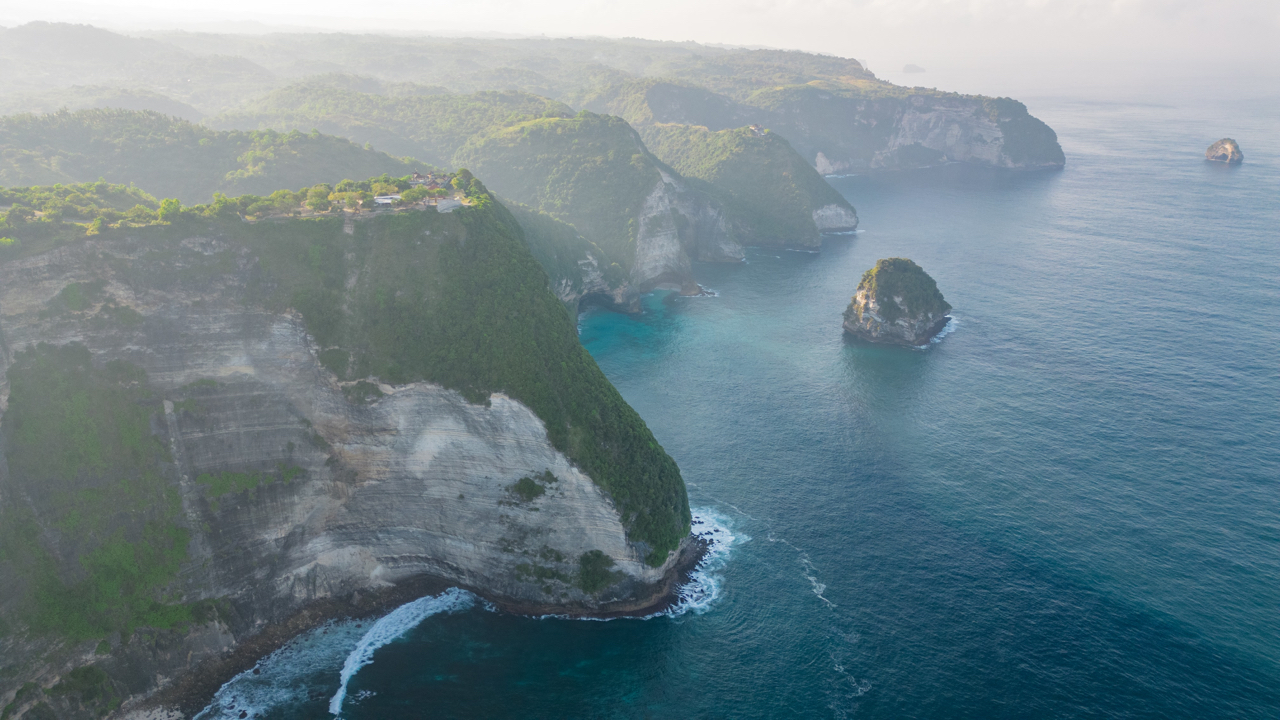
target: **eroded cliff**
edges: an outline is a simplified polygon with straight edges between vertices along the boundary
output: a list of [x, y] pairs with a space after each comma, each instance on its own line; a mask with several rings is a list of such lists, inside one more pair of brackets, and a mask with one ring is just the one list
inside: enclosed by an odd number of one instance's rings
[[68, 713], [97, 711], [63, 696], [21, 689], [65, 687], [74, 672], [91, 673], [102, 692], [129, 705], [317, 601], [368, 595], [425, 575], [471, 588], [495, 600], [543, 610], [602, 611], [646, 606], [662, 591], [688, 535], [689, 511], [678, 469], [591, 362], [504, 207], [490, 201], [450, 215], [416, 211], [344, 224], [338, 220], [245, 223], [234, 220], [116, 231], [0, 263], [0, 507], [5, 531], [0, 538], [0, 644], [5, 656], [0, 688], [22, 713], [48, 702]]

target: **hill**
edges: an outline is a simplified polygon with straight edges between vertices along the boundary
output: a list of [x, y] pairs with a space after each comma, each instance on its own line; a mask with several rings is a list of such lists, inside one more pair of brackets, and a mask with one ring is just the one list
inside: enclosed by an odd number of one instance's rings
[[367, 90], [387, 91], [381, 83], [358, 82], [356, 78], [333, 76], [284, 88], [253, 101], [234, 112], [210, 119], [210, 127], [246, 130], [273, 129], [280, 131], [317, 129], [401, 155], [415, 157], [442, 166], [451, 166], [454, 153], [473, 136], [494, 127], [532, 118], [572, 116], [573, 112], [567, 105], [522, 92], [482, 92], [468, 95], [444, 94], [419, 86], [401, 86], [392, 90], [415, 94], [385, 95]]
[[584, 112], [572, 117], [541, 118], [500, 127], [472, 138], [455, 156], [455, 163], [472, 169], [499, 193], [567, 222], [592, 241], [605, 257], [596, 258], [606, 277], [626, 278], [631, 294], [659, 285], [668, 285], [696, 293], [690, 266], [691, 260], [732, 260], [742, 256], [720, 205], [711, 196], [688, 183], [649, 152], [635, 130], [620, 118]]
[[743, 128], [713, 132], [702, 126], [660, 124], [641, 126], [640, 133], [653, 153], [686, 177], [703, 180], [724, 205], [741, 242], [756, 245], [819, 246], [822, 232], [854, 230], [858, 221], [855, 209], [791, 148], [790, 144], [776, 133], [761, 129]]
[[208, 202], [214, 195], [267, 194], [279, 187], [298, 187], [386, 173], [397, 176], [431, 169], [428, 164], [398, 159], [333, 136], [301, 133], [217, 131], [153, 112], [98, 109], [0, 118], [0, 185], [19, 186], [85, 182], [103, 179], [118, 183], [133, 183], [159, 197], [175, 197], [187, 203]]

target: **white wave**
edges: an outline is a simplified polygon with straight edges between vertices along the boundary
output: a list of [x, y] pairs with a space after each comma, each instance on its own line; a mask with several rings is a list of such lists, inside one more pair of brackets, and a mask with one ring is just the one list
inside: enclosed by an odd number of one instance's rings
[[953, 332], [959, 326], [960, 322], [955, 316], [950, 316], [945, 326], [925, 344], [916, 347], [916, 349], [924, 350], [939, 342], [945, 337]]
[[950, 334], [959, 326], [960, 322], [956, 317], [952, 316], [948, 321], [948, 323], [929, 341], [932, 343], [937, 343], [944, 337]]
[[427, 596], [403, 605], [380, 619], [367, 631], [347, 657], [340, 674], [340, 687], [330, 701], [329, 712], [336, 717], [340, 714], [350, 680], [362, 668], [371, 663], [376, 650], [392, 642], [430, 616], [445, 612], [454, 612], [471, 607], [475, 599], [473, 594], [457, 588], [451, 588], [438, 596]]
[[837, 605], [824, 596], [827, 585], [818, 580], [818, 570], [811, 560], [807, 552], [784, 538], [776, 537], [771, 533], [766, 537], [771, 542], [781, 543], [789, 547], [798, 554], [798, 562], [802, 569], [802, 576], [810, 583], [812, 592], [825, 604], [833, 610]]
[[196, 716], [197, 720], [229, 720], [239, 718], [242, 711], [249, 717], [261, 716], [273, 708], [298, 706], [320, 693], [319, 697], [324, 697], [332, 686], [332, 674], [364, 632], [356, 621], [345, 620], [325, 624], [299, 636], [258, 662], [254, 667], [234, 677], [219, 689], [208, 706]]
[[692, 513], [691, 534], [708, 542], [707, 551], [695, 569], [691, 572], [689, 581], [677, 589], [678, 599], [672, 607], [663, 612], [654, 614], [648, 617], [677, 617], [690, 612], [701, 614], [709, 610], [721, 595], [723, 582], [722, 572], [728, 561], [733, 547], [751, 539], [743, 533], [735, 534], [730, 530], [731, 521], [725, 516], [710, 508], [695, 508]]

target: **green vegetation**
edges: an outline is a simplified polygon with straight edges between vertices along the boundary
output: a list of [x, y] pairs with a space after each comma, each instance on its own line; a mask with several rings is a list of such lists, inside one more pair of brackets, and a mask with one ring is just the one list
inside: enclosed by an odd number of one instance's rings
[[877, 261], [876, 265], [864, 273], [857, 289], [858, 293], [864, 290], [874, 297], [880, 308], [879, 313], [887, 322], [892, 322], [905, 315], [916, 317], [929, 314], [939, 317], [951, 311], [951, 305], [947, 303], [938, 289], [935, 281], [917, 264], [907, 258], [885, 258]]
[[260, 486], [267, 485], [277, 481], [288, 483], [305, 472], [302, 468], [281, 464], [275, 474], [264, 472], [236, 472], [226, 471], [218, 473], [202, 473], [196, 478], [196, 482], [205, 488], [205, 497], [209, 499], [213, 510], [217, 511], [218, 499], [226, 495], [256, 490]]
[[555, 101], [521, 92], [481, 92], [470, 95], [446, 94], [391, 96], [362, 92], [346, 87], [335, 87], [332, 82], [312, 81], [278, 90], [248, 104], [234, 112], [211, 120], [212, 126], [226, 128], [274, 129], [285, 132], [300, 128], [316, 128], [323, 132], [348, 138], [355, 142], [368, 143], [385, 151], [420, 158], [440, 166], [454, 165], [454, 155], [471, 137], [495, 128], [535, 118], [572, 116], [573, 110]]
[[511, 486], [511, 491], [517, 495], [525, 502], [529, 502], [545, 493], [545, 488], [529, 477], [523, 477]]
[[641, 134], [649, 148], [660, 158], [686, 177], [707, 181], [712, 192], [726, 208], [740, 238], [749, 244], [817, 245], [821, 234], [813, 218], [814, 209], [833, 204], [854, 213], [852, 206], [776, 133], [742, 128], [713, 132], [704, 127], [664, 124], [643, 126]]
[[[114, 185], [103, 182], [67, 186], [0, 188], [0, 201], [13, 204], [6, 212], [0, 213], [0, 231], [14, 235], [0, 240], [0, 260], [40, 253], [65, 242], [113, 229], [179, 224], [207, 218], [240, 218], [250, 220], [302, 215], [305, 209], [312, 214], [346, 212], [371, 212], [374, 194], [404, 193], [399, 207], [428, 196], [437, 197], [453, 194], [451, 186], [432, 189], [411, 186], [412, 175], [395, 178], [385, 174], [362, 181], [343, 180], [335, 186], [323, 183], [295, 191], [278, 190], [265, 197], [248, 194], [233, 198], [215, 192], [212, 203], [184, 207], [175, 197], [160, 202], [131, 186]], [[135, 311], [124, 307], [110, 307], [105, 312], [122, 325], [135, 325], [139, 319]], [[134, 200], [141, 201], [126, 212], [116, 209]], [[454, 175], [438, 172], [437, 177], [447, 184]], [[56, 314], [68, 308], [55, 305], [48, 312]]]
[[343, 393], [347, 400], [355, 404], [366, 404], [384, 396], [384, 394], [377, 384], [363, 380], [361, 380], [349, 385], [343, 386]]
[[482, 176], [501, 194], [527, 204], [569, 224], [592, 241], [606, 257], [598, 258], [603, 268], [615, 263], [629, 271], [637, 232], [636, 219], [645, 199], [661, 179], [659, 168], [665, 168], [645, 147], [637, 133], [621, 118], [584, 112], [569, 118], [543, 118], [500, 128], [471, 140], [454, 158]]
[[[62, 111], [46, 115], [19, 115], [0, 119], [0, 185], [18, 186], [80, 183], [102, 179], [111, 182], [131, 182], [154, 194], [175, 197], [185, 203], [208, 202], [217, 192], [229, 195], [265, 194], [282, 187], [299, 187], [346, 177], [367, 177], [384, 173], [399, 175], [431, 169], [425, 164], [398, 159], [319, 132], [221, 132], [153, 112], [118, 110], [84, 110], [75, 112]], [[130, 208], [115, 207], [123, 213]]]
[[0, 720], [8, 720], [19, 707], [44, 694], [42, 689], [37, 683], [29, 681], [23, 684], [16, 692], [13, 700], [7, 704], [0, 715]]
[[[503, 199], [502, 203], [519, 223], [530, 251], [552, 280], [552, 288], [560, 295], [580, 295], [584, 289], [582, 263], [589, 263], [591, 258], [595, 258], [605, 280], [611, 286], [616, 287], [626, 279], [625, 271], [619, 263], [606, 260], [609, 256], [597, 244], [586, 238], [573, 226], [546, 213], [512, 200]], [[576, 304], [571, 310], [576, 315]]]
[[517, 495], [524, 502], [529, 502], [546, 493], [546, 486], [559, 481], [549, 470], [532, 477], [522, 477], [510, 487], [510, 491]]
[[104, 716], [115, 710], [120, 704], [121, 700], [105, 671], [96, 666], [90, 665], [76, 668], [71, 671], [58, 683], [48, 690], [47, 694], [52, 697], [73, 696], [80, 702], [81, 706], [89, 709], [98, 717]]
[[[159, 472], [168, 452], [150, 430], [150, 418], [159, 408], [159, 401], [148, 389], [143, 371], [119, 360], [95, 368], [86, 347], [75, 345], [57, 347], [44, 344], [17, 354], [9, 370], [10, 402], [4, 417], [6, 456], [15, 486], [27, 503], [7, 502], [0, 510], [0, 559], [9, 577], [26, 589], [28, 622], [33, 631], [58, 635], [74, 640], [99, 638], [117, 630], [127, 636], [136, 626], [174, 627], [191, 621], [191, 608], [162, 597], [187, 553], [188, 532], [175, 524], [181, 512], [176, 490]], [[54, 539], [37, 529], [35, 512], [59, 531]]]
[[579, 588], [589, 594], [595, 594], [621, 579], [623, 575], [621, 572], [611, 570], [615, 563], [613, 559], [599, 550], [591, 550], [580, 556], [579, 561], [578, 584]]

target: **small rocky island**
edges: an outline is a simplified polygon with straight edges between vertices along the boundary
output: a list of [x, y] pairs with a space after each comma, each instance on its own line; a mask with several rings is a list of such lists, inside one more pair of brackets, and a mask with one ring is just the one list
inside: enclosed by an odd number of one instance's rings
[[916, 263], [906, 258], [887, 258], [878, 260], [875, 266], [864, 273], [853, 297], [843, 316], [843, 328], [857, 338], [878, 343], [911, 346], [924, 345], [944, 328], [949, 319], [947, 313], [952, 309], [938, 289], [935, 281]]
[[1224, 138], [1215, 142], [1206, 150], [1205, 157], [1207, 161], [1221, 162], [1231, 164], [1237, 164], [1242, 162], [1244, 157], [1236, 141], [1231, 138]]

